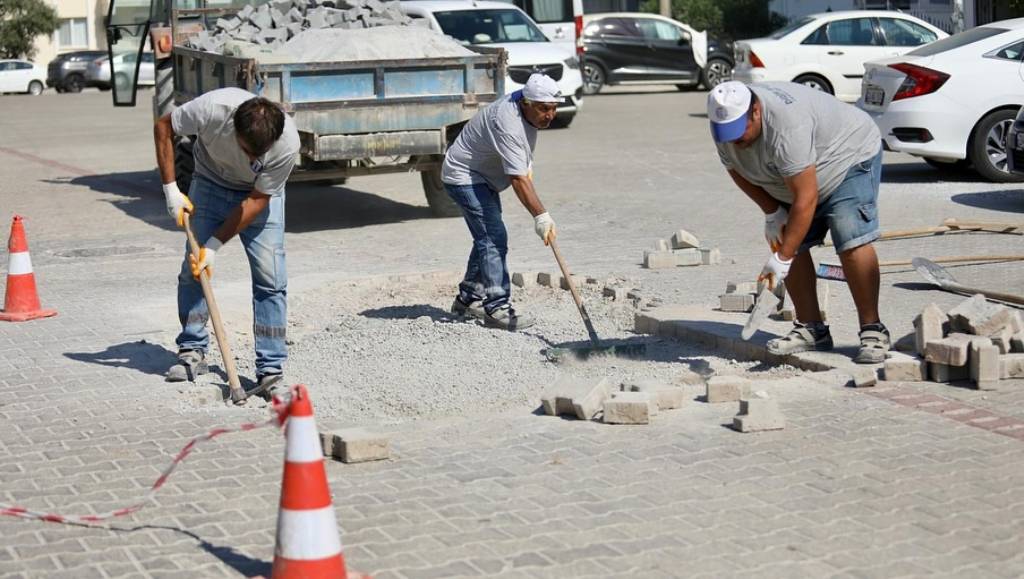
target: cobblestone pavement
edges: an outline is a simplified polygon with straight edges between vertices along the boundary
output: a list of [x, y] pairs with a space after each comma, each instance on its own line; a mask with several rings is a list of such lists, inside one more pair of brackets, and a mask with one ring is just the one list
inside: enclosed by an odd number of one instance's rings
[[[931, 384], [883, 384], [871, 391], [847, 390], [803, 376], [760, 385], [778, 400], [788, 422], [785, 431], [742, 435], [726, 427], [737, 410], [734, 404], [708, 405], [693, 390], [685, 408], [659, 415], [649, 427], [617, 427], [537, 416], [534, 408], [387, 425], [394, 452], [389, 462], [327, 466], [348, 565], [379, 578], [482, 577], [904, 577], [1022, 577], [1024, 441], [928, 411], [928, 393], [1005, 416], [1024, 417], [1024, 395], [1016, 385], [993, 394]], [[58, 318], [0, 327], [0, 501], [73, 515], [101, 512], [135, 502], [186, 440], [215, 426], [229, 426], [262, 416], [262, 410], [200, 407], [160, 378], [169, 358], [165, 337], [175, 327], [172, 280], [181, 234], [162, 226], [162, 205], [151, 183], [152, 154], [139, 134], [148, 112], [115, 113], [134, 130], [114, 126], [93, 149], [83, 126], [49, 142], [23, 125], [23, 114], [1, 122], [0, 207], [30, 213], [29, 235], [44, 305], [60, 310]], [[592, 241], [589, 253], [566, 242], [572, 263], [589, 272], [632, 269], [645, 243], [670, 234], [688, 208], [710, 237], [736, 264], [659, 273], [629, 270], [670, 303], [712, 303], [726, 280], [760, 266], [758, 216], [688, 197], [655, 205], [658, 191], [683, 182], [679, 167], [692, 167], [696, 177], [686, 187], [731, 194], [706, 145], [679, 139], [683, 131], [707, 131], [701, 118], [671, 115], [699, 115], [703, 96], [671, 93], [615, 94], [592, 100], [571, 130], [542, 136], [539, 166], [561, 176], [546, 181], [565, 238]], [[272, 557], [283, 448], [281, 435], [265, 430], [222, 438], [197, 450], [142, 513], [95, 528], [0, 518], [0, 577], [230, 577], [266, 574]], [[380, 188], [400, 201], [356, 198], [356, 217], [341, 215], [337, 232], [328, 223], [296, 219], [313, 202], [301, 200], [288, 235], [294, 293], [330, 278], [457, 267], [464, 256], [437, 255], [436, 247], [452, 241], [453, 222], [422, 220], [422, 203], [395, 178], [380, 178]], [[932, 224], [956, 212], [984, 218], [1020, 219], [1017, 188], [965, 181], [908, 189], [904, 183], [925, 183], [926, 171], [897, 156], [894, 173], [906, 180], [882, 186], [892, 194], [883, 205], [892, 227]], [[626, 150], [615, 168], [587, 160], [605, 147], [597, 137], [624, 127], [650, 137], [650, 151]], [[950, 306], [958, 297], [890, 286], [887, 310], [904, 325], [927, 300]], [[244, 294], [242, 261], [228, 253], [217, 294], [229, 317], [245, 313], [229, 297]], [[97, 110], [91, 102], [105, 94], [12, 101], [17, 110], [65, 102], [69, 115]], [[551, 264], [528, 231], [513, 241], [520, 264]], [[1020, 268], [1001, 268], [971, 278], [1020, 290]], [[1012, 252], [977, 235], [949, 252]], [[511, 214], [510, 227], [527, 227], [523, 215]], [[601, 215], [590, 224], [580, 219], [590, 208]], [[379, 209], [387, 215], [384, 223], [365, 218]], [[598, 119], [614, 116], [617, 125], [605, 130]], [[651, 113], [672, 125], [657, 131]], [[121, 156], [110, 154], [120, 143], [131, 144]], [[574, 189], [569, 174], [588, 175]], [[957, 195], [973, 198], [975, 205], [954, 202]]]

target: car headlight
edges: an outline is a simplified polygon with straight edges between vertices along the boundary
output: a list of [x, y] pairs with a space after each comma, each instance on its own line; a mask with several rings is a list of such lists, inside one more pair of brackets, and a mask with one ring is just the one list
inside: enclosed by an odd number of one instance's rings
[[568, 68], [573, 69], [579, 69], [579, 59], [574, 55], [564, 60], [563, 62]]

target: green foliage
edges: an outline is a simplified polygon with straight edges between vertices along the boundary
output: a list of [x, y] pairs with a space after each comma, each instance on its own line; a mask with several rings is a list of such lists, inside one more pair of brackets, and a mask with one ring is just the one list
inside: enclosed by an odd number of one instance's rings
[[[786, 19], [780, 15], [769, 11], [769, 0], [672, 0], [671, 9], [673, 18], [689, 25], [698, 30], [706, 30], [715, 36], [731, 39], [743, 39], [763, 36], [786, 24]], [[659, 0], [644, 0], [641, 5], [641, 11], [655, 13], [659, 13]]]
[[0, 58], [31, 58], [35, 52], [34, 41], [37, 36], [51, 34], [59, 28], [59, 22], [56, 10], [41, 0], [0, 0]]
[[[722, 30], [723, 20], [723, 12], [714, 0], [671, 0], [671, 7], [672, 18], [689, 25], [697, 30], [707, 30], [717, 34]], [[640, 9], [645, 12], [659, 13], [659, 0], [644, 0]]]

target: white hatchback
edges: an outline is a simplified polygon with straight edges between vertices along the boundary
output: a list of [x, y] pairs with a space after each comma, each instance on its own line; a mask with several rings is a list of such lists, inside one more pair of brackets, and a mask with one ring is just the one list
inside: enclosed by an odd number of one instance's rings
[[799, 19], [765, 38], [740, 41], [734, 45], [735, 61], [732, 78], [746, 83], [765, 81], [792, 81], [833, 94], [841, 100], [852, 102], [858, 100], [865, 62], [889, 56], [901, 55], [919, 46], [948, 36], [945, 32], [919, 19], [897, 12], [876, 10], [872, 11], [840, 11], [815, 14]]
[[993, 181], [1021, 181], [1024, 177], [1011, 174], [1007, 168], [1006, 139], [1018, 111], [1024, 103], [1024, 17], [991, 23], [968, 30], [910, 52], [903, 56], [868, 63], [862, 85], [862, 99], [858, 104], [874, 118], [888, 149], [922, 157], [931, 164], [940, 167], [970, 164], [984, 177]]
[[400, 5], [403, 12], [412, 18], [424, 19], [432, 29], [449, 36], [464, 44], [498, 47], [505, 49], [509, 55], [505, 87], [506, 93], [521, 89], [532, 72], [544, 73], [556, 81], [565, 99], [558, 107], [552, 126], [567, 128], [582, 105], [583, 84], [574, 42], [551, 42], [522, 10], [505, 2], [478, 0], [403, 0]]
[[40, 95], [45, 88], [46, 84], [47, 71], [45, 67], [23, 60], [0, 60], [0, 93], [26, 93], [34, 95]]

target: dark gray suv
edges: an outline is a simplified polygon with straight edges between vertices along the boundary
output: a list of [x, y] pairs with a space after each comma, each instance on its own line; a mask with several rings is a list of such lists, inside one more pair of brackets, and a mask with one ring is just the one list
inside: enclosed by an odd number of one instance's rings
[[76, 93], [81, 91], [86, 85], [86, 77], [88, 65], [96, 59], [107, 56], [107, 52], [102, 50], [90, 50], [64, 53], [51, 60], [47, 69], [47, 86], [52, 88], [61, 93], [67, 92]]

